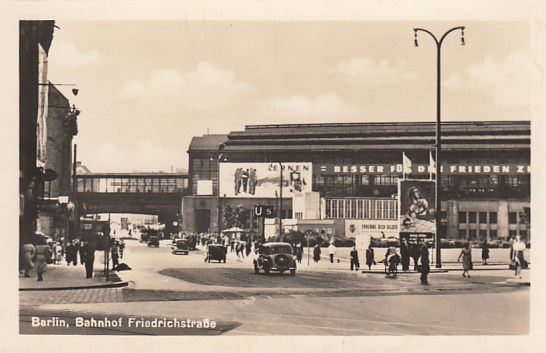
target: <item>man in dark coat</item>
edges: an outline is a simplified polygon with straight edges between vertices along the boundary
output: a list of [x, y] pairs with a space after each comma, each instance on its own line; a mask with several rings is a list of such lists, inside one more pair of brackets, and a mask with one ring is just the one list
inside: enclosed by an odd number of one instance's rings
[[427, 247], [425, 243], [422, 243], [420, 249], [421, 272], [420, 281], [421, 279], [421, 284], [425, 285], [429, 285], [427, 277], [430, 271], [430, 267], [429, 252]]
[[360, 266], [358, 252], [356, 249], [356, 246], [353, 246], [353, 248], [350, 253], [350, 269], [352, 272], [354, 268], [355, 271], [358, 271]]
[[418, 266], [418, 262], [420, 255], [420, 246], [419, 242], [415, 243], [412, 243], [410, 249], [410, 254], [414, 261], [414, 270], [417, 271]]
[[410, 251], [409, 247], [408, 242], [405, 238], [401, 243], [400, 246], [401, 262], [403, 271], [407, 271], [409, 270], [410, 256]]
[[320, 244], [316, 244], [314, 247], [313, 252], [313, 258], [315, 263], [318, 263], [320, 260], [321, 255], [321, 251]]
[[80, 250], [83, 251], [79, 254], [83, 254], [82, 261], [85, 265], [86, 273], [86, 278], [92, 278], [93, 276], [93, 268], [95, 257], [95, 246], [94, 242], [90, 241], [84, 241], [82, 246]]

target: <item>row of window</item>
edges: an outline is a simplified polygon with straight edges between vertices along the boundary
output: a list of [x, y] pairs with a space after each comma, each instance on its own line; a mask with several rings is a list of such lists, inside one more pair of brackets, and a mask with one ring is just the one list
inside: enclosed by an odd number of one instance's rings
[[[459, 229], [459, 237], [463, 239], [475, 240], [494, 239], [498, 239], [498, 233], [496, 229]], [[522, 229], [510, 229], [508, 236], [512, 238], [518, 235], [525, 239], [527, 238], [527, 231]]]
[[[465, 224], [467, 223], [472, 224], [478, 223], [483, 224], [497, 224], [497, 212], [471, 212], [473, 211], [468, 212], [464, 212], [459, 212], [459, 224]], [[520, 223], [518, 220], [518, 212], [508, 212], [508, 224], [516, 224]]]
[[77, 192], [88, 192], [105, 193], [126, 192], [133, 193], [146, 192], [161, 193], [180, 192], [187, 189], [187, 179], [177, 178], [79, 178], [77, 181]]
[[369, 220], [396, 220], [398, 217], [398, 203], [396, 199], [326, 199], [326, 218], [362, 219]]
[[[313, 175], [313, 191], [319, 192], [325, 197], [350, 197], [389, 196], [390, 193], [396, 193], [399, 177], [395, 175]], [[484, 176], [442, 175], [442, 189], [444, 192], [449, 191], [454, 191], [464, 194], [486, 194], [499, 192], [504, 189], [509, 190], [517, 190], [522, 187], [527, 189], [530, 184], [530, 175], [508, 175], [504, 176], [494, 175]], [[421, 178], [428, 178], [428, 176], [421, 176]], [[374, 187], [379, 185], [379, 189]]]

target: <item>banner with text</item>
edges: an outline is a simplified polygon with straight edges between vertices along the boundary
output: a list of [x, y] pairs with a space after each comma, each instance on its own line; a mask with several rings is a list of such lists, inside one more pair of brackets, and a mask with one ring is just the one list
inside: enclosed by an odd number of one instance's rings
[[[386, 174], [384, 175], [397, 174], [402, 174], [402, 164], [318, 164], [313, 166], [313, 173], [320, 175], [335, 175], [340, 174], [347, 175]], [[476, 174], [491, 175], [529, 175], [531, 171], [530, 165], [502, 164], [495, 165], [491, 164], [489, 165], [451, 164], [441, 166], [441, 173], [449, 175], [472, 175]], [[410, 174], [425, 174], [434, 173], [434, 166], [431, 167], [429, 164], [412, 164]]]
[[345, 236], [348, 238], [352, 237], [356, 237], [364, 234], [375, 238], [379, 238], [384, 236], [389, 237], [399, 237], [399, 224], [398, 220], [356, 220], [346, 219], [345, 222]]
[[295, 194], [312, 191], [312, 163], [302, 162], [283, 162], [282, 164], [276, 163], [220, 163], [219, 178], [219, 185], [220, 195], [226, 197], [257, 198], [271, 198], [280, 197], [281, 191], [281, 168], [282, 170], [282, 194], [283, 198], [291, 198]]

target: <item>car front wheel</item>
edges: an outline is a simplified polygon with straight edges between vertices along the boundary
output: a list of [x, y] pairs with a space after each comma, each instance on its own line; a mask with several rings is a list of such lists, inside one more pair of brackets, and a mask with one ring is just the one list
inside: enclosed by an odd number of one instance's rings
[[295, 269], [291, 269], [290, 271], [290, 275], [293, 276], [295, 276], [296, 270]]

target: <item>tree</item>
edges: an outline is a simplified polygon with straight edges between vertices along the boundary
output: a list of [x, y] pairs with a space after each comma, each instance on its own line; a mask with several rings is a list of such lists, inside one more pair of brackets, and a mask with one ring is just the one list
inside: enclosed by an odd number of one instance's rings
[[226, 205], [223, 209], [223, 228], [225, 229], [233, 227], [243, 228], [246, 224], [250, 216], [250, 211], [244, 208], [241, 204], [234, 207], [231, 205]]

